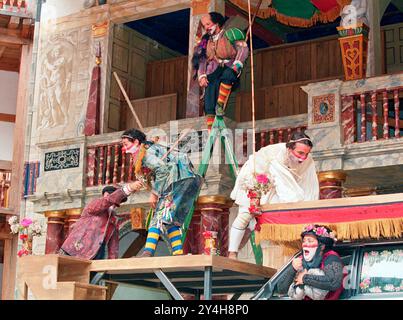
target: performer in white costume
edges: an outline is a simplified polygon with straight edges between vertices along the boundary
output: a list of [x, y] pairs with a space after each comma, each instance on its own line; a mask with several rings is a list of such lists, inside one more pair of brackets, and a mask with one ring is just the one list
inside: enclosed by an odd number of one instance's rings
[[241, 169], [232, 192], [231, 197], [239, 207], [239, 212], [231, 227], [229, 243], [229, 258], [236, 259], [239, 248], [247, 228], [253, 230], [256, 222], [254, 216], [249, 213], [250, 200], [244, 187], [244, 181], [248, 179], [254, 175], [265, 174], [269, 176], [272, 187], [268, 193], [261, 198], [260, 205], [267, 204], [315, 200], [319, 199], [319, 185], [314, 162], [310, 153], [313, 145], [309, 137], [305, 133], [297, 132], [291, 136], [291, 140], [287, 143], [280, 143], [261, 148], [256, 154], [255, 162], [252, 154]]

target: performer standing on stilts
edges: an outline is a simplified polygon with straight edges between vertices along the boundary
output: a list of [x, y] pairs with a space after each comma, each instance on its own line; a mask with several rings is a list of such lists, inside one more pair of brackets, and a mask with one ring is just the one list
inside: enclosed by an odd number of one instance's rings
[[[225, 30], [224, 25], [225, 19], [220, 13], [212, 12], [201, 17], [201, 23], [197, 35], [198, 41], [192, 60], [194, 69], [198, 72], [194, 75], [198, 78], [199, 85], [205, 90], [204, 99], [204, 111], [207, 118], [207, 124], [209, 131], [213, 123], [215, 115], [224, 116], [224, 108], [232, 88], [238, 81], [246, 59], [248, 58], [249, 50], [245, 40], [246, 36], [245, 32], [237, 28], [230, 28]], [[201, 37], [202, 28], [206, 33]]]
[[193, 204], [194, 199], [201, 186], [202, 180], [201, 176], [194, 172], [193, 166], [186, 154], [179, 152], [175, 155], [172, 151], [167, 155], [167, 148], [159, 144], [146, 140], [146, 135], [140, 131], [135, 129], [131, 129], [124, 132], [121, 137], [121, 142], [124, 148], [125, 152], [132, 155], [136, 177], [148, 182], [152, 187], [149, 200], [151, 207], [155, 209], [154, 214], [149, 226], [145, 248], [142, 257], [148, 257], [154, 255], [161, 233], [166, 232], [172, 248], [173, 255], [179, 255], [183, 254], [181, 234], [180, 228], [183, 223]]

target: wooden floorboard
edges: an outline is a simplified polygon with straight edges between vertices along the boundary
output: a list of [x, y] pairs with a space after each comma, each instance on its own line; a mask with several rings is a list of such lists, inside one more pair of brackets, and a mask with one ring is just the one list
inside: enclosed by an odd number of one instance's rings
[[250, 275], [254, 275], [268, 278], [272, 276], [277, 270], [270, 268], [218, 256], [198, 255], [185, 255], [183, 256], [178, 256], [136, 258], [105, 260], [100, 260], [92, 261], [90, 271], [99, 272], [105, 271], [111, 274], [140, 273], [149, 272], [155, 269], [160, 269], [163, 271], [175, 272], [198, 271], [203, 271], [207, 267], [213, 267], [213, 272], [227, 270], [233, 271]]

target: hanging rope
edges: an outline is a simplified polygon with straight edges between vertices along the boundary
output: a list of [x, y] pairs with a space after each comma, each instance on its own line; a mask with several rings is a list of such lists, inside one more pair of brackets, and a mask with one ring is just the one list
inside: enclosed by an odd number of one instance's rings
[[249, 27], [250, 35], [249, 39], [250, 43], [250, 47], [251, 69], [251, 91], [252, 113], [252, 125], [253, 141], [252, 139], [253, 145], [253, 173], [255, 177], [256, 175], [256, 161], [255, 157], [256, 151], [255, 152], [256, 146], [256, 138], [255, 134], [256, 130], [255, 125], [255, 106], [254, 99], [255, 101], [254, 84], [254, 64], [253, 53], [252, 26], [251, 7], [250, 0], [248, 0], [248, 9]]

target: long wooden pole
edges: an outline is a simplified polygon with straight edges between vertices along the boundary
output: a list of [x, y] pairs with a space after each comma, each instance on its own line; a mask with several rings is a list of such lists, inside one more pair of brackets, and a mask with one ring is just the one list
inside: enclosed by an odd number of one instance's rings
[[[252, 26], [254, 22], [258, 12], [262, 3], [262, 0], [259, 0], [259, 2], [256, 8], [256, 10], [254, 14], [246, 35], [245, 41], [247, 41], [249, 36], [250, 35], [252, 30]], [[249, 7], [249, 14], [250, 12], [250, 5]]]
[[[250, 43], [250, 47], [251, 69], [251, 86], [252, 118], [252, 131], [253, 135], [252, 139], [253, 143], [253, 171], [254, 175], [256, 174], [255, 169], [256, 171], [256, 161], [255, 157], [256, 151], [255, 152], [256, 147], [256, 143], [255, 130], [256, 132], [255, 123], [255, 106], [254, 99], [255, 101], [254, 82], [254, 69], [253, 48], [253, 44], [252, 37], [249, 38]], [[248, 8], [249, 26], [250, 34], [252, 34], [252, 26], [251, 9], [250, 0], [248, 0]], [[258, 7], [257, 10], [259, 9]]]
[[116, 72], [113, 72], [115, 78], [128, 104], [136, 121], [139, 128], [143, 133], [144, 131], [144, 129], [134, 109], [126, 92]]
[[162, 160], [164, 160], [168, 155], [183, 139], [191, 130], [191, 128], [188, 128], [184, 130], [182, 134], [178, 139], [170, 148], [163, 156], [161, 159]]

